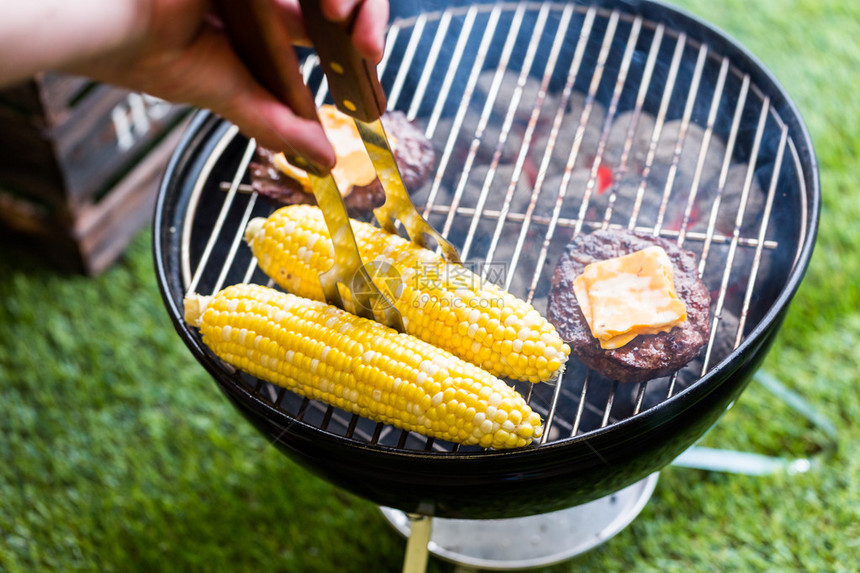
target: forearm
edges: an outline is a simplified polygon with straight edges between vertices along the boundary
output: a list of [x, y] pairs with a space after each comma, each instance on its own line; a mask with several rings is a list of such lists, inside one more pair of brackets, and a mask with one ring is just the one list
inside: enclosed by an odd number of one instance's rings
[[109, 53], [120, 52], [141, 38], [148, 15], [146, 1], [133, 0], [3, 0], [0, 4], [0, 86], [11, 84], [44, 70], [74, 68], [87, 61]]
[[[211, 0], [0, 0], [0, 87], [44, 70], [57, 70], [140, 91], [168, 100], [207, 108], [231, 121], [262, 146], [279, 150], [290, 149], [304, 154], [312, 163], [332, 166], [336, 158], [319, 122], [298, 117], [290, 107], [279, 101], [259, 84], [232, 48], [220, 25], [209, 12]], [[363, 55], [375, 61], [381, 59], [388, 8], [387, 0], [320, 0], [333, 18], [355, 14], [353, 41]], [[297, 0], [271, 0], [294, 41], [306, 41]]]

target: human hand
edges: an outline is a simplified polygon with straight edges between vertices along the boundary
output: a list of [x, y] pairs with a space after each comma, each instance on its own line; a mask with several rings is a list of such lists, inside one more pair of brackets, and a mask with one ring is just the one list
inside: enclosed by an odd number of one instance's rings
[[[316, 164], [332, 166], [335, 160], [333, 149], [319, 124], [300, 118], [259, 84], [234, 52], [207, 0], [93, 0], [83, 3], [54, 0], [31, 0], [0, 9], [0, 21], [6, 20], [7, 26], [0, 24], [0, 65], [4, 46], [13, 46], [10, 58], [17, 60], [18, 75], [49, 69], [58, 69], [149, 94], [174, 102], [182, 102], [209, 109], [234, 123], [247, 135], [255, 138], [260, 145], [274, 149], [293, 148]], [[358, 52], [375, 63], [381, 59], [388, 16], [388, 0], [320, 0], [323, 14], [335, 21], [341, 21], [355, 14], [352, 38]], [[297, 0], [274, 0], [293, 41], [301, 45], [309, 45]]]

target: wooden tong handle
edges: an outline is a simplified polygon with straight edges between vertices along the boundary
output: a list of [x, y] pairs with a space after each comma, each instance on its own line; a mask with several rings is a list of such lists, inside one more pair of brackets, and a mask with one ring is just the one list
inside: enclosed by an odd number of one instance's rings
[[351, 33], [354, 20], [354, 16], [343, 22], [333, 22], [324, 18], [318, 0], [300, 0], [306, 30], [319, 57], [334, 101], [339, 110], [361, 121], [370, 122], [379, 118], [386, 110], [386, 99], [377, 75], [376, 66], [358, 53], [351, 40]]
[[[285, 24], [278, 13], [273, 0], [215, 0], [214, 4], [222, 21], [227, 35], [234, 49], [258, 82], [302, 118], [319, 122], [315, 103], [309, 91], [304, 85], [295, 51]], [[325, 174], [328, 170], [312, 163], [292, 150], [284, 150], [287, 160], [298, 167], [319, 175]]]

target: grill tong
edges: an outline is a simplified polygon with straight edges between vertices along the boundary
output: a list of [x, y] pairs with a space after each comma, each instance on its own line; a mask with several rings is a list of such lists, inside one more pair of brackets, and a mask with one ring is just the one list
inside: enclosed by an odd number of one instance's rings
[[[385, 203], [373, 212], [382, 228], [395, 233], [395, 221], [400, 221], [412, 242], [424, 246], [428, 235], [437, 242], [447, 262], [460, 262], [457, 250], [422, 217], [413, 204], [404, 186], [380, 119], [385, 110], [386, 100], [374, 65], [356, 52], [350, 40], [351, 20], [343, 23], [330, 22], [323, 16], [318, 0], [300, 0], [307, 31], [318, 54], [335, 104], [339, 110], [353, 118], [385, 192]], [[305, 89], [294, 50], [285, 26], [276, 13], [274, 0], [217, 0], [216, 5], [231, 42], [243, 61], [263, 86], [302, 117], [319, 122], [316, 107], [309, 91]], [[362, 316], [378, 320], [402, 332], [403, 326], [401, 314], [374, 283], [359, 253], [342, 197], [330, 172], [290, 149], [283, 151], [289, 162], [307, 172], [318, 204], [322, 211], [334, 246], [335, 263], [319, 277], [328, 303]], [[339, 284], [350, 293], [352, 309], [345, 306]]]

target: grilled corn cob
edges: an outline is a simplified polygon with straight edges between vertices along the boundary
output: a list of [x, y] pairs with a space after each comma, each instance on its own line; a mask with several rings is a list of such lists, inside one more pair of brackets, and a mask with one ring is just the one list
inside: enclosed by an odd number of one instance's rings
[[[406, 332], [437, 346], [500, 377], [533, 382], [553, 381], [561, 371], [570, 351], [553, 326], [530, 305], [491, 283], [486, 283], [464, 266], [447, 264], [434, 252], [366, 223], [351, 221], [360, 253], [376, 283], [388, 293], [402, 316]], [[292, 205], [280, 209], [266, 219], [258, 218], [249, 222], [245, 236], [262, 270], [283, 288], [295, 294], [317, 300], [325, 300], [318, 276], [332, 265], [333, 247], [321, 212], [316, 206]]]
[[201, 330], [203, 342], [221, 359], [243, 371], [311, 398], [395, 427], [462, 444], [498, 448], [523, 447], [542, 434], [541, 419], [517, 392], [503, 381], [439, 348], [370, 320], [350, 314], [330, 305], [256, 285], [243, 284], [229, 287], [212, 297], [189, 295], [185, 300], [185, 321]]

